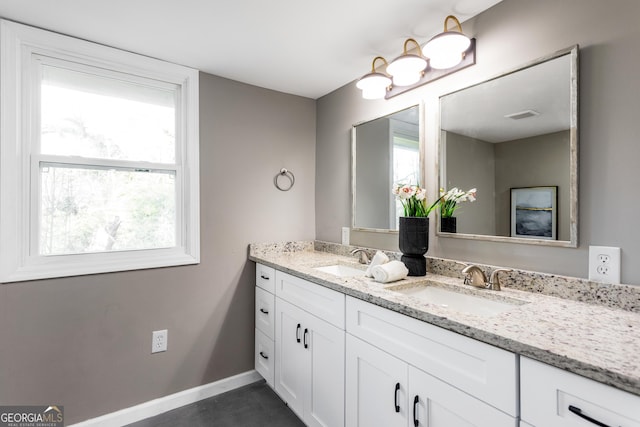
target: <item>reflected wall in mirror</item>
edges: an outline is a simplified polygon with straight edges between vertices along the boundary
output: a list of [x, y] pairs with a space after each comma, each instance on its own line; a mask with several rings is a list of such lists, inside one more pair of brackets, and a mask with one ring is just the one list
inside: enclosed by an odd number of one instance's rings
[[[442, 233], [438, 226], [438, 234], [442, 236], [577, 247], [577, 113], [578, 97], [577, 78], [578, 46], [554, 54], [507, 74], [444, 96], [440, 98], [440, 186], [445, 189], [456, 187], [463, 189], [477, 187], [477, 202], [465, 203], [456, 211], [457, 233]], [[522, 238], [512, 233], [511, 189], [524, 187], [557, 187], [557, 232], [554, 241], [544, 237]], [[518, 207], [519, 211], [538, 209], [522, 205]]]
[[357, 229], [364, 229], [384, 231], [398, 230], [398, 218], [402, 215], [402, 205], [396, 200], [391, 191], [396, 183], [416, 184], [421, 182], [422, 151], [420, 141], [420, 107], [416, 105], [398, 112], [353, 126], [352, 133], [352, 228]]

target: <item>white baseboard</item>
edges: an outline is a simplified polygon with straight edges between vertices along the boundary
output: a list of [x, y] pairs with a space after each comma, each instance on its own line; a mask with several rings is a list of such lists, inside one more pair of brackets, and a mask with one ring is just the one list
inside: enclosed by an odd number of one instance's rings
[[254, 370], [246, 372], [211, 383], [186, 390], [111, 413], [75, 424], [68, 427], [118, 427], [152, 417], [188, 404], [190, 404], [255, 382], [263, 378]]

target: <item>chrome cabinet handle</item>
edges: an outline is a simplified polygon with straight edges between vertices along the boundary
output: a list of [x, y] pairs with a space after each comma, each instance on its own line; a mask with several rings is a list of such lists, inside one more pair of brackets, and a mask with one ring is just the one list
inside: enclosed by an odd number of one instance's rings
[[396, 383], [394, 393], [394, 400], [395, 412], [398, 413], [400, 412], [400, 408], [398, 400], [400, 387], [400, 382]]
[[261, 307], [260, 312], [264, 314], [269, 314], [269, 311], [264, 309], [263, 307], [262, 309]]
[[270, 280], [269, 276], [266, 276], [262, 274], [261, 275], [260, 277], [264, 280]]
[[308, 335], [308, 330], [309, 329], [305, 328], [303, 336], [303, 340], [304, 348], [307, 349], [308, 347], [307, 337]]
[[296, 329], [296, 339], [297, 343], [300, 343], [301, 341], [299, 334], [300, 328], [301, 328], [301, 324], [298, 323]]
[[413, 409], [413, 419], [414, 427], [418, 427], [419, 425], [419, 421], [417, 418], [417, 408], [419, 401], [419, 397], [417, 394], [414, 398]]
[[265, 353], [261, 351], [260, 353], [259, 351], [260, 356], [266, 360], [268, 360], [268, 356], [264, 354]]

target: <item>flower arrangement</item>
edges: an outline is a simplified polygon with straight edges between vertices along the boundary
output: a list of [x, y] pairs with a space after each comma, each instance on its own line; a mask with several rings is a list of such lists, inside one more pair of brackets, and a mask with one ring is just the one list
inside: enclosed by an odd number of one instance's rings
[[438, 201], [428, 207], [426, 201], [426, 191], [418, 185], [398, 184], [392, 189], [392, 193], [401, 201], [404, 211], [404, 216], [411, 217], [427, 217], [436, 206]]
[[465, 192], [455, 187], [445, 192], [444, 189], [440, 189], [441, 198], [437, 200], [440, 202], [440, 211], [442, 219], [452, 217], [455, 211], [459, 207], [457, 203], [468, 201], [472, 202], [476, 200], [476, 188], [473, 188]]

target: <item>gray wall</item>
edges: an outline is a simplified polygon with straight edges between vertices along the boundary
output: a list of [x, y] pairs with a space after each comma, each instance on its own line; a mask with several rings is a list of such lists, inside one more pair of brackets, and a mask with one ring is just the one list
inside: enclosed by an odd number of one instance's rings
[[[201, 261], [200, 265], [47, 280], [0, 285], [0, 404], [41, 404], [55, 403], [64, 405], [67, 425], [253, 369], [255, 267], [247, 258], [247, 247], [250, 242], [314, 239], [315, 119], [315, 101], [254, 87], [201, 73], [200, 81]], [[273, 185], [273, 177], [284, 166], [295, 173], [296, 185], [290, 192], [280, 192]], [[151, 330], [167, 328], [169, 352], [150, 355]]]
[[446, 138], [446, 175], [447, 179], [446, 186], [447, 190], [457, 187], [465, 191], [473, 188], [477, 189], [477, 200], [472, 203], [461, 203], [456, 211], [458, 233], [465, 233], [489, 235], [496, 235], [496, 219], [494, 197], [496, 183], [495, 158], [494, 144], [454, 133], [443, 131], [443, 138]]
[[558, 186], [557, 229], [558, 240], [570, 240], [570, 219], [569, 204], [570, 173], [568, 167], [570, 163], [570, 153], [569, 130], [555, 133], [495, 144], [496, 191], [496, 208], [498, 235], [510, 236], [510, 188], [536, 186]]
[[360, 227], [384, 229], [390, 226], [390, 197], [388, 189], [390, 188], [390, 148], [391, 144], [390, 137], [390, 119], [382, 118], [357, 127], [356, 146], [357, 153], [356, 176], [356, 185], [360, 189], [359, 194], [367, 196], [356, 197], [356, 223]]
[[[463, 31], [477, 39], [477, 65], [389, 100], [368, 101], [362, 99], [353, 82], [318, 100], [316, 155], [316, 238], [323, 240], [340, 242], [340, 227], [350, 225], [349, 184], [349, 129], [352, 124], [390, 113], [419, 102], [425, 105], [426, 175], [432, 201], [437, 192], [436, 143], [438, 136], [438, 96], [479, 82], [553, 52], [576, 44], [580, 45], [580, 87], [579, 178], [580, 182], [579, 225], [579, 248], [554, 248], [508, 243], [498, 243], [434, 237], [432, 228], [429, 255], [508, 266], [582, 277], [588, 276], [588, 245], [618, 246], [622, 248], [622, 282], [640, 285], [640, 264], [632, 262], [640, 258], [640, 240], [632, 222], [633, 213], [640, 209], [638, 198], [633, 197], [640, 182], [637, 166], [640, 121], [636, 117], [640, 107], [640, 58], [634, 54], [640, 41], [640, 27], [636, 24], [640, 13], [640, 2], [636, 0], [536, 0], [506, 0], [463, 24]], [[371, 237], [368, 233], [353, 233], [351, 242], [397, 248], [397, 237], [393, 235]], [[397, 37], [414, 35], [409, 27]], [[371, 58], [380, 53], [372, 51]]]

